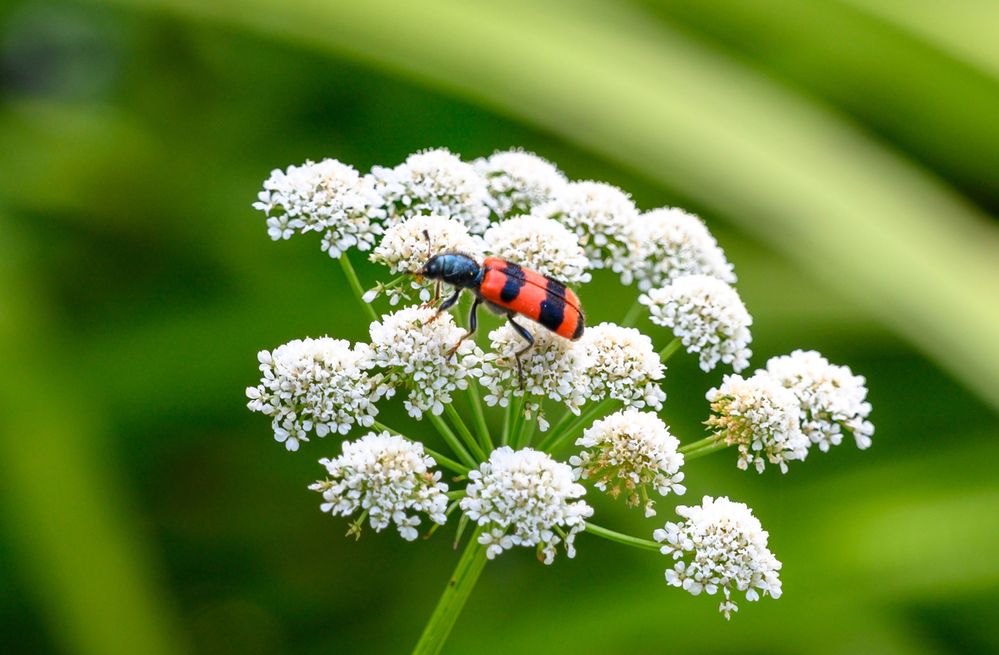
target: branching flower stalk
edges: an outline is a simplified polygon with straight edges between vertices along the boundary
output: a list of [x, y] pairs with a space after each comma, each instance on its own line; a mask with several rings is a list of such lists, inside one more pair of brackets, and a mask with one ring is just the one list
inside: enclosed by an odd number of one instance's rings
[[[359, 539], [367, 527], [378, 533], [391, 525], [404, 540], [433, 536], [454, 522], [453, 546], [466, 545], [413, 652], [439, 653], [488, 561], [527, 548], [546, 565], [561, 551], [573, 558], [580, 533], [667, 556], [665, 582], [693, 594], [722, 595], [719, 610], [727, 619], [738, 610], [738, 596], [750, 601], [781, 596], [780, 563], [768, 548], [768, 535], [746, 504], [706, 495], [699, 505], [675, 505], [680, 520], [654, 524], [643, 539], [594, 523], [587, 493], [604, 493], [651, 519], [686, 491], [689, 462], [732, 447], [738, 468], [788, 470], [788, 463], [804, 460], [814, 444], [823, 453], [850, 434], [860, 449], [870, 447], [873, 433], [865, 379], [809, 350], [774, 357], [751, 375], [738, 375], [749, 366], [752, 318], [734, 287], [735, 270], [702, 220], [677, 208], [641, 212], [626, 193], [603, 182], [571, 181], [550, 162], [517, 149], [467, 163], [445, 149], [417, 152], [395, 167], [375, 167], [367, 175], [331, 158], [271, 172], [253, 206], [264, 213], [268, 235], [275, 241], [317, 233], [322, 251], [339, 260], [350, 289], [370, 320], [368, 343], [355, 343], [328, 337], [297, 339], [257, 354], [261, 380], [246, 390], [250, 410], [269, 416], [275, 440], [293, 452], [314, 439], [342, 438], [337, 454], [320, 460], [326, 476], [312, 484], [323, 512], [347, 519], [346, 534]], [[457, 251], [480, 263], [485, 256], [500, 257], [571, 286], [587, 301], [586, 285], [600, 268], [614, 273], [633, 302], [622, 322], [588, 325], [579, 340], [569, 340], [521, 317], [535, 345], [523, 353], [524, 339], [508, 324], [485, 324], [471, 336], [469, 293], [453, 315], [433, 305], [447, 297], [417, 275], [431, 254]], [[701, 369], [732, 368], [706, 395], [706, 436], [675, 435], [660, 414], [667, 400], [662, 388], [668, 361], [682, 351], [696, 357]], [[348, 256], [351, 250], [365, 252], [387, 275], [363, 285]], [[419, 421], [429, 424], [442, 446], [424, 443], [412, 429]], [[656, 329], [647, 335], [633, 327], [644, 314]]]

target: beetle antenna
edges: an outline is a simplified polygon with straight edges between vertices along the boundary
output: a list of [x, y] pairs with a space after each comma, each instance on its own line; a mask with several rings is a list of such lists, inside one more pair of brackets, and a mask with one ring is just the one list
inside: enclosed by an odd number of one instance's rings
[[424, 229], [422, 232], [426, 239], [427, 243], [428, 253], [428, 259], [433, 255], [431, 239], [428, 230]]

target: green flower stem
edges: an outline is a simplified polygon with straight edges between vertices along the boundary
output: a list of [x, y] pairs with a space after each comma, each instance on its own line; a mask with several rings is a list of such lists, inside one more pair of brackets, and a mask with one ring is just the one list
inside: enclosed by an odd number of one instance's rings
[[355, 271], [348, 257], [346, 251], [338, 258], [344, 273], [358, 301], [363, 307], [368, 316], [371, 321], [377, 321], [378, 317], [371, 305], [363, 300], [364, 291], [362, 287]]
[[469, 596], [487, 562], [485, 546], [478, 543], [478, 537], [482, 530], [478, 528], [472, 535], [429, 620], [420, 638], [413, 651], [413, 655], [437, 655], [441, 650]]
[[447, 492], [446, 495], [449, 500], [457, 500], [463, 498], [466, 494], [466, 490], [462, 489], [460, 490], [455, 490]]
[[642, 307], [641, 303], [636, 299], [626, 314], [621, 323], [622, 326], [627, 327], [633, 327], [637, 322], [641, 315]]
[[[461, 475], [466, 475], [470, 470], [470, 468], [448, 457], [429, 448], [424, 445], [422, 449], [429, 455], [441, 466]], [[406, 437], [402, 433], [375, 420], [372, 427], [384, 431], [401, 436]]]
[[510, 430], [512, 422], [513, 410], [513, 402], [509, 400], [504, 412], [504, 419], [500, 445], [505, 446], [509, 444], [510, 434]]
[[527, 422], [526, 426], [522, 427], [523, 435], [519, 445], [522, 447], [530, 447], [533, 439], [538, 422], [539, 417], [536, 415], [531, 421]]
[[564, 445], [566, 441], [572, 438], [579, 429], [595, 420], [604, 416], [617, 405], [618, 401], [610, 397], [594, 404], [571, 422], [568, 426], [558, 433], [553, 431], [546, 440], [539, 444], [538, 448], [553, 454]]
[[679, 450], [683, 453], [686, 462], [724, 449], [730, 445], [724, 439], [720, 439], [711, 443], [696, 449], [692, 449], [688, 451]]
[[665, 363], [681, 346], [681, 339], [674, 337], [659, 353], [661, 361]]
[[472, 457], [455, 434], [447, 425], [442, 418], [428, 411], [424, 415], [428, 417], [441, 436], [458, 458], [461, 461], [471, 468], [477, 468], [477, 461]]
[[445, 413], [448, 417], [453, 425], [457, 428], [459, 434], [468, 448], [479, 461], [484, 461], [486, 457], [482, 449], [469, 428], [451, 403], [444, 405]]
[[721, 438], [720, 436], [713, 434], [713, 435], [691, 443], [683, 445], [678, 448], [678, 452], [685, 454], [691, 452], [716, 444]]
[[539, 447], [547, 441], [549, 436], [561, 434], [577, 416], [567, 409], [565, 411], [558, 421], [558, 422], [549, 428], [548, 435], [539, 442]]
[[526, 394], [517, 397], [512, 404], [514, 405], [511, 423], [509, 439], [509, 445], [515, 450], [521, 446], [521, 441], [524, 418], [524, 407], [526, 399]]
[[478, 388], [478, 381], [473, 379], [469, 381], [468, 390], [468, 398], [481, 446], [487, 456], [494, 448], [490, 432], [485, 418], [482, 401]]
[[631, 536], [601, 527], [589, 522], [586, 522], [585, 532], [590, 533], [605, 539], [618, 543], [650, 551], [660, 552], [661, 545], [653, 541]]

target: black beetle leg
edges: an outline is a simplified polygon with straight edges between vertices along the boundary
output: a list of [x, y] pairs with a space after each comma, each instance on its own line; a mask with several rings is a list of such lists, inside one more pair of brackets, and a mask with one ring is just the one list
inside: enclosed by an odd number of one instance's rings
[[483, 302], [481, 298], [476, 297], [471, 307], [468, 320], [469, 329], [450, 350], [447, 354], [447, 358], [452, 357], [460, 346], [463, 341], [474, 335], [477, 329], [477, 310], [480, 304]]
[[534, 339], [530, 332], [525, 328], [513, 320], [514, 314], [508, 314], [508, 322], [513, 328], [527, 343], [524, 347], [515, 353], [515, 357], [517, 365], [519, 381], [522, 388], [524, 387], [524, 380], [521, 360], [521, 356], [533, 348], [535, 344]]

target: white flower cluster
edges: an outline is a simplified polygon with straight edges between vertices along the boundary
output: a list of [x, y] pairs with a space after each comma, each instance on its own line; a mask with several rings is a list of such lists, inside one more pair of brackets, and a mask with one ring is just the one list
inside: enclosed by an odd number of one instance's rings
[[372, 426], [377, 410], [375, 404], [386, 392], [378, 376], [368, 375], [372, 364], [367, 347], [360, 344], [352, 348], [348, 341], [326, 337], [317, 339], [294, 340], [271, 351], [258, 352], [259, 368], [263, 375], [260, 385], [246, 389], [249, 409], [271, 417], [275, 438], [290, 451], [298, 450], [300, 442], [308, 442], [310, 432], [321, 438], [330, 433], [346, 434], [355, 423], [367, 427]]
[[764, 470], [766, 462], [777, 465], [786, 474], [788, 461], [806, 459], [809, 441], [799, 428], [801, 409], [795, 394], [762, 370], [747, 379], [737, 375], [725, 375], [721, 386], [710, 390], [706, 396], [711, 405], [712, 414], [705, 424], [728, 444], [738, 446], [739, 454], [738, 467], [745, 470], [752, 463], [759, 473]]
[[472, 234], [482, 234], [488, 226], [490, 198], [485, 181], [473, 167], [445, 149], [433, 149], [410, 155], [404, 162], [393, 168], [373, 167], [370, 176], [377, 190], [384, 199], [388, 225], [422, 214], [431, 214], [456, 219], [464, 224]]
[[720, 361], [731, 366], [736, 372], [748, 367], [751, 351], [748, 346], [752, 338], [749, 329], [752, 319], [736, 290], [720, 279], [705, 275], [687, 275], [676, 279], [665, 287], [653, 289], [640, 296], [639, 301], [649, 308], [651, 323], [670, 328], [689, 353], [698, 353], [701, 370], [709, 371]]
[[478, 541], [487, 547], [486, 555], [490, 559], [516, 546], [537, 547], [539, 558], [549, 565], [554, 560], [557, 545], [563, 542], [569, 558], [574, 557], [574, 537], [585, 528], [585, 519], [592, 515], [593, 509], [582, 499], [586, 489], [574, 481], [571, 466], [552, 459], [548, 454], [528, 448], [516, 451], [505, 446], [492, 451], [488, 461], [469, 473], [468, 493], [460, 502], [461, 509], [472, 521], [484, 528]]
[[636, 507], [643, 501], [646, 517], [655, 516], [655, 501], [648, 497], [649, 486], [662, 496], [672, 492], [681, 496], [687, 490], [682, 483], [684, 476], [680, 469], [684, 461], [683, 455], [678, 453], [679, 441], [672, 435], [664, 422], [653, 413], [627, 409], [615, 413], [593, 423], [575, 443], [585, 449], [570, 460], [577, 478], [592, 479], [595, 487], [616, 498], [623, 492], [629, 506]]
[[497, 218], [502, 219], [521, 214], [528, 214], [536, 206], [553, 199], [556, 195], [567, 183], [567, 179], [556, 166], [535, 154], [516, 150], [497, 152], [487, 158], [481, 158], [474, 161], [473, 165], [486, 182], [490, 198], [490, 207]]
[[322, 494], [321, 510], [336, 516], [349, 516], [360, 510], [364, 513], [352, 527], [348, 534], [360, 535], [361, 524], [366, 515], [374, 531], [380, 531], [393, 522], [404, 539], [412, 542], [418, 535], [417, 529], [421, 521], [419, 514], [426, 514], [432, 522], [442, 525], [446, 522], [447, 496], [447, 485], [440, 481], [442, 472], [432, 470], [436, 463], [433, 458], [425, 454], [422, 444], [386, 432], [378, 433], [372, 432], [355, 441], [342, 443], [342, 455], [333, 459], [323, 459], [319, 462], [328, 469], [328, 479], [314, 483], [309, 488]]
[[318, 232], [322, 234], [322, 249], [332, 257], [338, 257], [352, 246], [365, 251], [374, 245], [375, 238], [381, 231], [380, 221], [385, 214], [381, 197], [370, 180], [360, 176], [355, 169], [334, 159], [325, 159], [317, 163], [308, 161], [299, 166], [289, 166], [286, 171], [274, 170], [264, 184], [253, 207], [266, 213], [268, 233], [273, 240], [288, 239], [295, 233]]
[[[534, 337], [535, 345], [521, 357], [523, 376], [523, 387], [518, 376], [515, 354], [524, 347], [524, 341], [509, 324], [505, 324], [489, 333], [491, 352], [486, 355], [480, 382], [489, 391], [484, 399], [489, 406], [508, 406], [510, 396], [526, 394], [535, 398], [548, 398], [563, 405], [577, 415], [590, 394], [587, 352], [578, 343], [562, 338], [535, 324], [525, 321], [524, 325]], [[540, 402], [531, 399], [525, 407], [528, 417], [540, 411]], [[547, 430], [548, 422], [539, 413], [537, 421], [541, 431]]]
[[432, 255], [447, 252], [460, 252], [475, 257], [481, 257], [483, 250], [481, 238], [470, 235], [467, 227], [460, 221], [436, 215], [419, 215], [400, 222], [387, 229], [385, 235], [369, 257], [372, 261], [386, 265], [395, 273], [414, 273], [420, 270]]
[[648, 407], [660, 410], [666, 395], [659, 385], [665, 374], [665, 368], [654, 348], [651, 339], [634, 328], [623, 327], [610, 323], [602, 323], [592, 327], [588, 327], [579, 343], [587, 353], [592, 399], [597, 400], [609, 397], [621, 401], [627, 406], [640, 409]]
[[489, 228], [484, 235], [485, 247], [490, 254], [509, 260], [565, 283], [571, 284], [588, 282], [591, 278], [588, 272], [589, 261], [575, 234], [556, 220], [530, 215], [511, 218]]
[[727, 261], [724, 253], [699, 217], [677, 208], [660, 208], [641, 215], [637, 228], [639, 246], [634, 267], [639, 289], [644, 291], [654, 287], [664, 286], [685, 275], [708, 275], [733, 285], [736, 280], [732, 265]]
[[389, 369], [384, 373], [387, 383], [406, 387], [408, 391], [404, 404], [410, 415], [417, 419], [422, 418], [424, 411], [439, 415], [444, 411], [444, 405], [452, 403], [451, 393], [456, 389], [467, 389], [469, 376], [480, 375], [483, 352], [470, 340], [462, 341], [453, 356], [448, 354], [465, 333], [447, 312], [439, 314], [432, 308], [413, 306], [401, 309], [370, 325], [371, 359], [374, 364]]
[[744, 592], [747, 601], [757, 601], [761, 596], [780, 597], [782, 589], [779, 573], [782, 565], [768, 548], [768, 534], [746, 504], [731, 501], [726, 497], [714, 498], [705, 495], [700, 506], [677, 506], [677, 514], [686, 520], [678, 523], [668, 522], [665, 527], [654, 532], [654, 540], [663, 544], [661, 552], [674, 558], [675, 564], [665, 572], [667, 582], [672, 586], [680, 587], [694, 595], [704, 592], [713, 596], [720, 588], [725, 598], [719, 608], [728, 620], [732, 612], [739, 610], [731, 596], [733, 591]]
[[630, 283], [633, 275], [634, 257], [638, 249], [636, 226], [638, 222], [638, 211], [629, 196], [618, 188], [608, 184], [590, 181], [582, 181], [567, 184], [554, 200], [539, 206], [532, 212], [535, 216], [555, 219], [574, 232], [587, 255], [593, 268], [608, 268], [620, 274], [624, 284]]
[[849, 367], [834, 365], [817, 352], [797, 350], [788, 355], [771, 358], [766, 365], [767, 372], [783, 386], [793, 391], [800, 402], [803, 413], [801, 427], [803, 433], [825, 453], [832, 446], [841, 444], [844, 429], [852, 434], [859, 448], [866, 450], [870, 445], [875, 426], [867, 419], [872, 407], [867, 399], [866, 379], [862, 376], [854, 376]]

